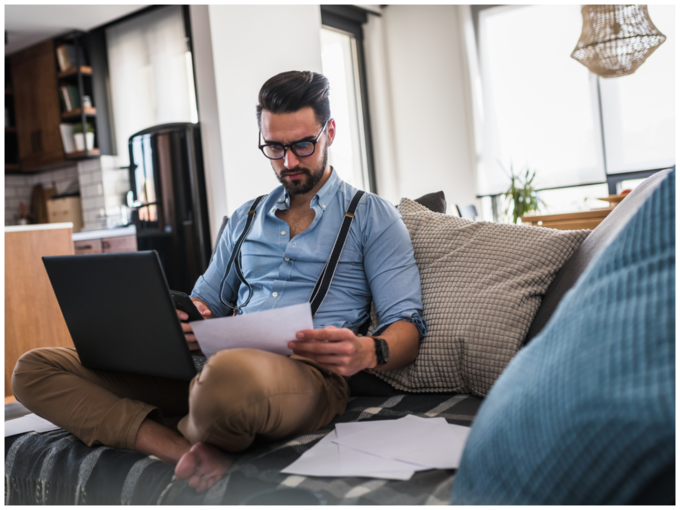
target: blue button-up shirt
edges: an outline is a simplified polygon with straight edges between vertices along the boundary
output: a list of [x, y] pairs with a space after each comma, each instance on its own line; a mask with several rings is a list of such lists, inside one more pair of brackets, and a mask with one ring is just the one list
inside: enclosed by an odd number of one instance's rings
[[[339, 263], [327, 295], [313, 319], [315, 329], [330, 326], [356, 331], [370, 317], [370, 304], [374, 300], [379, 321], [378, 333], [395, 321], [410, 321], [418, 328], [421, 338], [426, 334], [426, 326], [422, 318], [421, 284], [409, 234], [394, 205], [374, 194], [366, 193], [358, 205]], [[291, 238], [289, 225], [275, 215], [276, 211], [289, 208], [289, 196], [281, 185], [259, 203], [252, 227], [241, 249], [243, 275], [254, 290], [248, 306], [239, 309], [239, 314], [272, 309], [307, 302], [330, 254], [347, 208], [357, 190], [340, 179], [333, 170], [328, 180], [311, 201], [310, 207], [315, 211], [315, 219], [306, 230]], [[205, 273], [198, 280], [191, 295], [204, 301], [216, 317], [231, 315], [233, 311], [221, 302], [219, 292], [226, 265], [235, 244], [244, 228], [251, 200], [235, 211], [218, 243], [213, 259]], [[248, 288], [241, 284], [233, 267], [224, 285], [222, 299], [228, 303], [242, 305], [248, 298]]]

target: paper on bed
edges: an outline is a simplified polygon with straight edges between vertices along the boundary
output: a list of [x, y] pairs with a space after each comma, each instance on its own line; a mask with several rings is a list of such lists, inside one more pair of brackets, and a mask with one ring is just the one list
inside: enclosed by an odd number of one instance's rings
[[5, 437], [33, 431], [42, 432], [59, 429], [59, 427], [44, 419], [32, 413], [21, 417], [10, 420], [5, 422]]
[[403, 461], [439, 469], [454, 469], [458, 467], [470, 428], [449, 424], [442, 418], [424, 418], [410, 415], [397, 420], [385, 420], [369, 422], [370, 427], [365, 428], [359, 432], [352, 430], [355, 423], [340, 423], [336, 425], [337, 437], [334, 441], [345, 447], [390, 459]]
[[415, 470], [411, 465], [397, 461], [385, 459], [344, 447], [333, 442], [337, 437], [334, 429], [313, 447], [306, 452], [296, 461], [281, 471], [282, 473], [308, 476], [331, 477], [366, 477], [399, 480], [407, 480], [411, 478]]
[[293, 353], [287, 346], [288, 341], [296, 339], [295, 335], [299, 330], [314, 329], [309, 302], [276, 309], [233, 316], [190, 322], [192, 328], [203, 353], [208, 357], [221, 350], [235, 348], [248, 348], [259, 349], [279, 354], [288, 355]]

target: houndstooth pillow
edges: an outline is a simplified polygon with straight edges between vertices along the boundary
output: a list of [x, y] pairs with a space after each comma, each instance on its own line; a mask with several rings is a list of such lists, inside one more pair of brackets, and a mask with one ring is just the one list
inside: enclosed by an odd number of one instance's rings
[[419, 355], [413, 363], [392, 371], [375, 373], [397, 389], [419, 392], [446, 391], [484, 396], [521, 346], [543, 296], [556, 273], [589, 234], [589, 230], [565, 231], [535, 227], [472, 221], [434, 212], [404, 197], [398, 207], [411, 236], [416, 262], [420, 272], [423, 301], [423, 316], [428, 326], [428, 333], [421, 343]]

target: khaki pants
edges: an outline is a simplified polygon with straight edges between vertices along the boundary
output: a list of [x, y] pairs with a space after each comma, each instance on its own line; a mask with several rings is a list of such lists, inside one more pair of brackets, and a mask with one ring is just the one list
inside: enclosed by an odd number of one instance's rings
[[12, 388], [17, 399], [31, 411], [72, 433], [89, 446], [101, 444], [119, 448], [134, 449], [136, 437], [141, 424], [146, 417], [159, 421], [163, 415], [184, 416], [177, 427], [190, 443], [207, 442], [227, 451], [236, 452], [244, 450], [259, 436], [267, 440], [277, 440], [289, 435], [311, 432], [326, 425], [345, 410], [349, 392], [345, 379], [318, 366], [315, 362], [296, 356], [289, 357], [251, 349], [238, 349], [222, 351], [211, 357], [202, 371], [190, 382], [149, 376], [94, 370], [83, 367], [75, 350], [66, 348], [43, 348], [30, 351], [19, 358], [12, 377]]

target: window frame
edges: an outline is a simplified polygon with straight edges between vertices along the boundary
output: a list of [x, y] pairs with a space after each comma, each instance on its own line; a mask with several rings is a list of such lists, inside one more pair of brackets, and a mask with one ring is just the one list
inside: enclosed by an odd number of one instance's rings
[[369, 14], [379, 16], [381, 14], [374, 13], [352, 5], [320, 5], [322, 26], [347, 33], [355, 38], [359, 87], [359, 92], [361, 104], [368, 182], [369, 191], [377, 194], [377, 190], [372, 135], [368, 96], [367, 78], [364, 49], [363, 24], [367, 23]]

